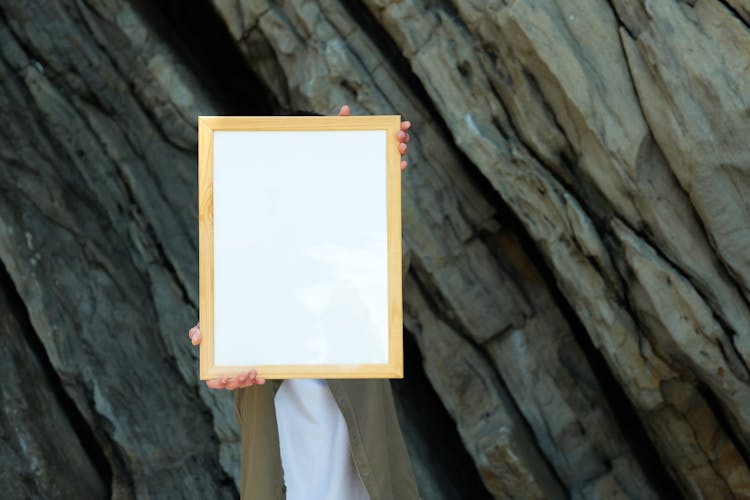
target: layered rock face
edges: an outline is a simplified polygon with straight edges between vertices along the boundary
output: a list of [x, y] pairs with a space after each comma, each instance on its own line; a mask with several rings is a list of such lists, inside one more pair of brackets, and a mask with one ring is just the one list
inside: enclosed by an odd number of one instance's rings
[[334, 114], [347, 103], [355, 114], [400, 114], [412, 124], [403, 189], [404, 294], [407, 378], [391, 382], [424, 498], [749, 498], [750, 490], [750, 6], [749, 0], [503, 0], [498, 1], [374, 0], [266, 1], [262, 0], [25, 2], [7, 0], [0, 5], [0, 109], [5, 119], [0, 135], [0, 320], [6, 341], [3, 357], [2, 483], [10, 498], [143, 497], [237, 498], [239, 442], [230, 393], [210, 390], [197, 381], [197, 353], [185, 334], [197, 319], [197, 115], [273, 114], [287, 108]]

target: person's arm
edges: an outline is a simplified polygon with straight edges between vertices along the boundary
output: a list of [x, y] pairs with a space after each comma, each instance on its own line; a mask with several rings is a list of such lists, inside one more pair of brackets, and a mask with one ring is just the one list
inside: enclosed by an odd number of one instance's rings
[[[257, 384], [264, 384], [266, 381], [265, 377], [257, 376], [257, 370], [253, 369], [239, 374], [233, 377], [225, 377], [210, 379], [206, 381], [207, 387], [217, 389], [226, 389], [231, 390], [244, 387], [248, 387]], [[410, 126], [410, 121], [401, 121], [401, 129], [397, 133], [399, 151], [403, 157], [407, 152], [407, 146], [406, 144], [409, 140], [409, 135], [407, 131]], [[188, 334], [191, 339], [193, 345], [200, 345], [202, 338], [198, 322], [194, 327], [189, 330]], [[348, 105], [342, 105], [338, 116], [350, 116], [350, 109]], [[400, 166], [402, 171], [407, 167], [407, 161], [402, 158]]]

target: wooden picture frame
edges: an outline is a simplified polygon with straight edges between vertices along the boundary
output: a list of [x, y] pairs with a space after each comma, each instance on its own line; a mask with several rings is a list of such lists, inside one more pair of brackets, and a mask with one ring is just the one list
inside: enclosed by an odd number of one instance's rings
[[401, 177], [399, 143], [400, 115], [367, 116], [198, 116], [199, 319], [203, 339], [200, 348], [200, 380], [233, 375], [254, 368], [264, 378], [403, 378], [403, 332], [401, 248]]

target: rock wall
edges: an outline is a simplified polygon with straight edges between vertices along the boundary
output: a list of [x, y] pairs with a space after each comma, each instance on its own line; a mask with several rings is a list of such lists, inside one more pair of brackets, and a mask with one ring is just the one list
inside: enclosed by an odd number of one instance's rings
[[[412, 122], [407, 169], [403, 176], [404, 301], [408, 359], [421, 364], [393, 386], [424, 498], [741, 498], [750, 496], [750, 307], [750, 1], [525, 0], [489, 2], [432, 0], [284, 1], [265, 0], [8, 2], [0, 4], [0, 109], [7, 120], [0, 134], [0, 323], [6, 336], [3, 442], [2, 462], [14, 464], [0, 478], [16, 496], [148, 497], [169, 494], [199, 498], [237, 497], [238, 441], [230, 394], [196, 383], [197, 354], [185, 332], [197, 317], [196, 117], [215, 114], [272, 114], [282, 109], [307, 109], [333, 115], [346, 102], [356, 114], [399, 114]], [[422, 428], [414, 400], [422, 401], [437, 416], [433, 428]], [[71, 470], [82, 479], [66, 483], [53, 478]]]

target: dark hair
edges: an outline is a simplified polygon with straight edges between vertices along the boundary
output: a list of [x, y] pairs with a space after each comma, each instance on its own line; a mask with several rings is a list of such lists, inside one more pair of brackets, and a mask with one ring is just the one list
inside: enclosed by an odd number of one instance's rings
[[277, 116], [324, 116], [319, 113], [311, 111], [305, 110], [292, 110], [283, 109], [277, 110], [274, 114]]

